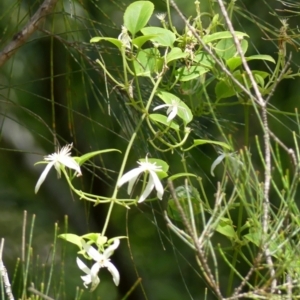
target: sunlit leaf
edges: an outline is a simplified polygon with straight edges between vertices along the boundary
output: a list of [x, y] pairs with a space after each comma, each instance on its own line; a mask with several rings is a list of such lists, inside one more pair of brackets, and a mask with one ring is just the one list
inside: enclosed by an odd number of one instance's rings
[[161, 58], [159, 50], [156, 48], [149, 48], [144, 50], [140, 50], [137, 55], [133, 62], [133, 65], [135, 70], [135, 74], [138, 76], [142, 76], [151, 77], [152, 73], [157, 73], [161, 71], [163, 63], [163, 58]]
[[172, 48], [170, 52], [167, 55], [166, 59], [167, 63], [172, 62], [170, 61], [177, 60], [182, 58], [186, 58], [188, 54], [189, 53], [183, 52], [182, 51], [180, 48], [175, 47], [173, 48]]
[[126, 8], [124, 15], [124, 25], [127, 29], [133, 36], [143, 28], [148, 22], [153, 12], [154, 8], [154, 4], [148, 1], [137, 1], [132, 3]]
[[81, 249], [82, 247], [82, 237], [78, 236], [79, 235], [64, 233], [66, 234], [60, 234], [58, 237], [67, 241], [76, 245]]
[[143, 34], [144, 35], [156, 35], [155, 37], [151, 38], [151, 41], [156, 43], [161, 46], [169, 47], [173, 47], [173, 43], [175, 42], [176, 38], [175, 34], [171, 31], [167, 29], [159, 27], [146, 27], [141, 30], [141, 31]]
[[[217, 32], [209, 35], [205, 35], [202, 39], [204, 43], [208, 43], [213, 41], [221, 39], [225, 39], [232, 38], [232, 33], [231, 35], [230, 31], [225, 31], [221, 32]], [[241, 39], [245, 37], [249, 37], [248, 36], [246, 33], [235, 31], [235, 35], [240, 39]]]
[[121, 41], [115, 38], [101, 37], [93, 37], [90, 41], [90, 43], [96, 43], [102, 41], [107, 41], [113, 44], [119, 48], [120, 49], [122, 48], [123, 44]]

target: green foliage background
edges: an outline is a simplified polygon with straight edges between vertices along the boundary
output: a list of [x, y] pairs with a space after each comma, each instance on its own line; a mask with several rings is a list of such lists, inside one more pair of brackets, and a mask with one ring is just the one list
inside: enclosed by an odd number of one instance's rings
[[[130, 2], [96, 1], [58, 1], [54, 12], [46, 18], [41, 30], [35, 33], [0, 70], [0, 126], [1, 130], [0, 159], [0, 236], [5, 238], [4, 262], [12, 276], [17, 258], [21, 256], [21, 243], [23, 211], [27, 211], [29, 220], [36, 213], [33, 243], [33, 258], [48, 271], [50, 267], [50, 257], [55, 221], [59, 224], [60, 232], [64, 232], [64, 216], [69, 215], [69, 232], [83, 234], [89, 231], [100, 232], [106, 212], [105, 206], [92, 207], [72, 195], [62, 180], [57, 180], [55, 172], [51, 172], [37, 196], [33, 189], [43, 167], [33, 166], [43, 155], [54, 152], [55, 146], [74, 142], [74, 155], [106, 148], [116, 148], [124, 150], [138, 116], [126, 104], [126, 96], [103, 75], [95, 61], [101, 54], [108, 69], [117, 76], [121, 59], [116, 49], [107, 44], [103, 45], [88, 43], [91, 37], [100, 35], [118, 37], [121, 28], [123, 12]], [[113, 258], [121, 273], [121, 284], [119, 290], [114, 287], [109, 274], [103, 271], [101, 284], [94, 295], [85, 292], [82, 299], [121, 299], [130, 289], [138, 278], [142, 277], [143, 289], [137, 286], [128, 299], [204, 299], [205, 290], [203, 282], [195, 267], [194, 253], [185, 247], [168, 229], [162, 216], [167, 201], [154, 204], [144, 204], [126, 211], [122, 207], [113, 213], [113, 224], [109, 229], [108, 235], [128, 235], [130, 248], [126, 247], [126, 241], [122, 241], [122, 246]], [[285, 8], [279, 1], [237, 1], [233, 21], [237, 29], [246, 32], [250, 37], [249, 54], [263, 53], [276, 57], [278, 40], [265, 40], [261, 38], [277, 38], [281, 26], [279, 16], [289, 14], [275, 10]], [[287, 146], [293, 146], [290, 132], [297, 129], [296, 125], [286, 112], [293, 113], [299, 102], [300, 87], [297, 79], [280, 82], [272, 99], [272, 105], [278, 109], [271, 114], [271, 128]], [[67, 299], [75, 297], [75, 285], [83, 289], [80, 274], [75, 264], [76, 248], [58, 241], [52, 296]], [[112, 152], [96, 159], [84, 171], [84, 176], [79, 179], [82, 189], [103, 195], [110, 195], [122, 158]], [[0, 4], [0, 48], [4, 47], [22, 27], [39, 6], [39, 2], [2, 0]], [[240, 106], [220, 108], [217, 112], [220, 123], [234, 139], [237, 149], [245, 146], [244, 129], [245, 111]], [[215, 188], [210, 175], [210, 167], [217, 155], [210, 145], [195, 150], [192, 156], [188, 158], [188, 164], [198, 171], [210, 196], [214, 194]], [[212, 117], [206, 115], [197, 117], [192, 126], [196, 137], [219, 139]], [[184, 14], [188, 16], [194, 13], [194, 2], [181, 0], [178, 4]], [[299, 66], [299, 55], [292, 45], [287, 45], [288, 53], [293, 53], [291, 67], [297, 70]], [[136, 153], [143, 157], [149, 152], [145, 141], [141, 140], [135, 146]], [[256, 134], [262, 134], [256, 122], [252, 122], [250, 109], [250, 145]], [[226, 290], [227, 268], [219, 265], [220, 279]], [[156, 12], [164, 12], [166, 4], [162, 1], [153, 1]], [[179, 32], [185, 26], [174, 11], [174, 22]], [[43, 272], [37, 267], [31, 280], [41, 281]], [[299, 14], [289, 20], [290, 27], [294, 29], [299, 21]], [[223, 245], [230, 242], [218, 234], [214, 237]], [[17, 292], [22, 284], [16, 278], [12, 289]], [[266, 68], [261, 62], [254, 62], [251, 66], [261, 69]], [[210, 4], [209, 0], [201, 1], [203, 11]], [[149, 91], [146, 84], [143, 91], [146, 96]], [[296, 35], [292, 41], [298, 46], [298, 40]], [[208, 299], [215, 298], [208, 290]], [[61, 290], [55, 289], [64, 281]], [[150, 23], [159, 24], [154, 18]], [[174, 153], [174, 162], [179, 158]], [[62, 256], [65, 262], [62, 268]], [[257, 157], [258, 169], [260, 164]], [[283, 163], [289, 164], [288, 159]]]

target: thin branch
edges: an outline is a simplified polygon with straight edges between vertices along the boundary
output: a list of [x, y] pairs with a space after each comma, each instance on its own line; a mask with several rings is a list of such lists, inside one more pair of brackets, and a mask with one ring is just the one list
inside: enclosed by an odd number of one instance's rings
[[197, 237], [194, 232], [191, 225], [188, 220], [186, 215], [178, 199], [175, 191], [174, 186], [171, 180], [168, 180], [168, 184], [170, 192], [177, 208], [178, 210], [183, 223], [186, 229], [186, 231], [190, 236], [196, 248], [196, 256], [200, 263], [201, 263], [201, 267], [203, 268], [203, 274], [206, 280], [214, 291], [215, 292], [218, 299], [223, 299], [223, 297], [216, 281], [207, 262], [204, 252]]
[[29, 287], [28, 290], [33, 293], [37, 295], [46, 300], [54, 300], [54, 299], [40, 292], [33, 287]]
[[10, 42], [0, 53], [0, 69], [4, 64], [26, 41], [37, 29], [44, 17], [50, 13], [54, 8], [58, 0], [45, 0], [43, 3], [22, 30], [13, 36], [12, 40]]
[[13, 296], [9, 279], [6, 268], [5, 267], [3, 263], [2, 256], [4, 245], [4, 240], [2, 237], [0, 247], [0, 275], [2, 276], [5, 289], [6, 294], [9, 300], [14, 300], [14, 296]]
[[262, 222], [263, 236], [262, 245], [265, 257], [269, 268], [272, 281], [272, 287], [271, 292], [275, 291], [276, 285], [276, 280], [274, 266], [268, 245], [267, 245], [266, 241], [268, 238], [268, 225], [270, 210], [269, 194], [271, 182], [271, 159], [270, 138], [268, 122], [267, 102], [263, 98], [260, 92], [257, 84], [246, 60], [242, 49], [241, 44], [235, 33], [234, 29], [223, 2], [223, 0], [217, 0], [219, 4], [222, 14], [224, 17], [229, 30], [231, 33], [238, 53], [241, 58], [242, 63], [245, 70], [248, 75], [258, 102], [261, 108], [262, 125], [264, 132], [264, 142], [265, 152], [264, 159], [265, 163], [264, 186], [264, 192], [263, 211]]

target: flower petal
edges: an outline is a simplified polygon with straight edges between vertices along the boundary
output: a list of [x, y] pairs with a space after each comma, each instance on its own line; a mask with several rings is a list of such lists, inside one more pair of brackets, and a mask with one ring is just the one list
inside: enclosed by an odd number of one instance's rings
[[149, 175], [149, 179], [144, 191], [143, 192], [138, 201], [138, 203], [140, 203], [144, 201], [148, 196], [150, 194], [154, 187], [154, 181], [151, 175]]
[[82, 174], [81, 171], [79, 164], [75, 161], [75, 159], [69, 156], [64, 156], [59, 158], [59, 162], [65, 166], [71, 169], [73, 169], [80, 175]]
[[42, 173], [39, 178], [37, 183], [35, 187], [35, 194], [37, 193], [41, 185], [44, 181], [47, 175], [52, 167], [55, 163], [55, 161], [52, 162], [47, 164], [47, 165]]
[[113, 278], [113, 280], [116, 286], [118, 286], [120, 281], [120, 276], [119, 272], [115, 266], [111, 262], [107, 262], [107, 265], [106, 266], [109, 271], [111, 274]]
[[153, 171], [149, 171], [150, 173], [150, 175], [153, 179], [156, 191], [157, 191], [157, 196], [161, 201], [164, 193], [164, 189], [162, 184], [157, 174]]
[[161, 104], [163, 105], [159, 105], [154, 108], [153, 111], [166, 107], [169, 107], [171, 105], [169, 104]]
[[88, 244], [83, 241], [82, 243], [83, 247], [86, 252], [92, 259], [96, 261], [100, 261], [102, 258], [102, 256], [95, 248]]
[[124, 174], [120, 179], [118, 183], [118, 187], [122, 186], [124, 183], [129, 182], [129, 185], [127, 190], [128, 194], [130, 194], [133, 186], [137, 178], [143, 171], [144, 170], [140, 167], [139, 167], [131, 170]]
[[171, 111], [169, 113], [167, 120], [167, 122], [169, 122], [175, 118], [178, 112], [178, 108], [177, 106], [173, 106]]
[[222, 153], [224, 154], [219, 155], [217, 158], [213, 163], [211, 167], [211, 171], [210, 172], [212, 176], [214, 176], [214, 172], [213, 172], [217, 165], [221, 163], [221, 161], [225, 158], [226, 154]]
[[79, 268], [80, 269], [85, 273], [90, 275], [91, 274], [91, 270], [84, 264], [82, 260], [77, 257], [76, 260], [77, 264]]
[[115, 239], [112, 245], [111, 245], [104, 250], [103, 255], [105, 258], [105, 259], [109, 258], [113, 253], [115, 249], [116, 250], [120, 243], [120, 240], [119, 239]]

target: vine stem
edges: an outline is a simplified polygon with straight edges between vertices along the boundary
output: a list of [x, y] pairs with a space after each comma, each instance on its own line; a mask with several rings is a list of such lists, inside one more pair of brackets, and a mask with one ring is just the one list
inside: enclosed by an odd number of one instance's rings
[[133, 145], [133, 143], [142, 124], [148, 114], [149, 109], [156, 92], [157, 89], [162, 79], [162, 76], [160, 76], [155, 83], [150, 96], [148, 100], [147, 105], [143, 114], [131, 137], [129, 142], [125, 153], [124, 156], [117, 179], [116, 183], [111, 200], [107, 214], [105, 222], [103, 227], [102, 234], [104, 237], [110, 218], [115, 202], [118, 192], [118, 183], [124, 172], [125, 167], [128, 160], [129, 155]]

